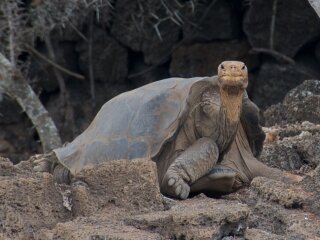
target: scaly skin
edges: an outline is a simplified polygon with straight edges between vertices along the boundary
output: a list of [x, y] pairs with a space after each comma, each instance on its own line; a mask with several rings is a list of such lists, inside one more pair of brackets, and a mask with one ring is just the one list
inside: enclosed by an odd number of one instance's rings
[[[220, 64], [218, 71], [218, 83], [220, 94], [219, 102], [220, 106], [217, 110], [213, 107], [208, 109], [208, 104], [204, 104], [208, 114], [201, 115], [205, 118], [212, 118], [208, 121], [215, 124], [214, 128], [217, 129], [215, 133], [210, 133], [210, 129], [201, 133], [209, 136], [201, 136], [190, 146], [183, 151], [172, 163], [167, 170], [161, 182], [161, 191], [165, 194], [177, 198], [186, 199], [190, 192], [190, 186], [199, 179], [207, 174], [216, 164], [220, 154], [234, 139], [238, 124], [240, 121], [241, 106], [244, 92], [248, 84], [247, 69], [243, 62], [231, 61], [227, 61]], [[233, 185], [235, 180], [235, 173], [231, 174], [227, 171], [211, 172], [209, 179], [214, 180], [226, 178], [227, 185]], [[202, 121], [201, 116], [198, 121]], [[226, 186], [231, 189], [232, 186]], [[197, 190], [199, 187], [193, 187]]]
[[188, 197], [190, 190], [189, 184], [194, 182], [215, 165], [218, 159], [219, 154], [219, 150], [217, 146], [213, 140], [209, 138], [200, 138], [191, 146], [187, 149], [180, 155], [176, 159], [168, 169], [164, 178], [161, 185], [161, 192], [169, 196], [174, 197], [178, 197], [182, 199], [186, 199]]

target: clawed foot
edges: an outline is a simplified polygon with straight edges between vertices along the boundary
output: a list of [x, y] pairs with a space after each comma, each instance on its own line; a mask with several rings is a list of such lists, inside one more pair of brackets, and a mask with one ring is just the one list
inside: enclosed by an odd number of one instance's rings
[[180, 175], [172, 171], [168, 172], [167, 172], [163, 179], [162, 184], [161, 191], [167, 195], [171, 197], [183, 199], [185, 199], [189, 196], [190, 190], [190, 186], [184, 181], [182, 177], [178, 176]]
[[41, 154], [35, 155], [30, 159], [34, 167], [33, 166], [34, 171], [39, 172], [52, 172], [55, 164], [54, 160], [52, 158], [55, 156], [51, 156], [55, 153], [50, 153], [48, 154]]

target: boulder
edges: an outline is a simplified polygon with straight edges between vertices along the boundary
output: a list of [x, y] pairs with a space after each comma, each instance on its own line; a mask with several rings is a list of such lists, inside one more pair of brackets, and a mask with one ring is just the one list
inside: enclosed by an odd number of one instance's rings
[[[49, 93], [56, 92], [59, 88], [58, 81], [54, 71], [58, 71], [62, 76], [66, 83], [66, 84], [71, 80], [81, 81], [56, 69], [52, 65], [36, 56], [32, 55], [30, 66], [28, 73], [28, 79], [31, 79], [32, 83], [31, 84], [37, 94], [44, 92]], [[76, 73], [80, 72], [78, 64], [78, 56], [75, 50], [76, 45], [75, 42], [69, 41], [60, 42], [56, 39], [52, 39], [52, 46], [55, 56], [55, 62], [59, 65], [66, 69]], [[52, 59], [49, 55], [48, 50], [45, 44], [39, 42], [36, 49], [40, 54], [49, 59]]]
[[[270, 166], [274, 166], [289, 171], [295, 170], [304, 173], [314, 168], [320, 164], [320, 148], [319, 144], [320, 138], [320, 125], [308, 122], [304, 122], [301, 124], [289, 124], [282, 127], [276, 126], [268, 128], [264, 128], [264, 130], [267, 134], [267, 141], [259, 158], [259, 160]], [[269, 134], [274, 135], [274, 138], [270, 140]]]
[[186, 16], [187, 20], [183, 25], [183, 35], [184, 39], [188, 42], [200, 41], [201, 42], [206, 42], [214, 40], [221, 40], [234, 39], [238, 38], [241, 32], [241, 11], [238, 10], [241, 9], [240, 2], [235, 0], [227, 1], [221, 0], [213, 1], [209, 1], [205, 0], [207, 1], [199, 2], [195, 1], [194, 11], [190, 12]]
[[5, 95], [4, 96], [1, 92], [0, 105], [0, 124], [4, 125], [5, 124], [17, 123], [21, 121], [22, 116], [21, 111], [22, 111], [20, 106], [12, 99]]
[[228, 239], [229, 236], [239, 237], [241, 239], [246, 229], [246, 221], [249, 216], [249, 209], [245, 204], [241, 204], [234, 201], [221, 201], [206, 198], [202, 199], [194, 199], [176, 203], [169, 211], [155, 211], [143, 214], [135, 213], [115, 207], [101, 209], [99, 212], [86, 217], [79, 217], [71, 221], [57, 224], [52, 230], [48, 229], [43, 229], [37, 233], [37, 239], [44, 239], [48, 240], [57, 239], [119, 239], [125, 240], [144, 239], [197, 239], [201, 240], [210, 239]]
[[[266, 110], [264, 114], [267, 126], [271, 126], [275, 124], [282, 124], [299, 122], [308, 121], [312, 123], [320, 123], [320, 80], [309, 80], [302, 83], [302, 84], [288, 92], [283, 101], [283, 102], [272, 106]], [[278, 78], [281, 79], [281, 76]]]
[[126, 218], [126, 223], [140, 229], [159, 233], [164, 237], [170, 239], [222, 239], [229, 236], [242, 236], [247, 226], [246, 221], [249, 215], [249, 210], [247, 206], [233, 201], [226, 201], [203, 198], [196, 198], [180, 202], [167, 211], [147, 213], [147, 214], [133, 216], [127, 219]]
[[[93, 27], [92, 34], [92, 63], [89, 62], [89, 43], [83, 40], [77, 43], [76, 50], [79, 54], [79, 66], [81, 70], [85, 73], [87, 79], [90, 80], [90, 66], [92, 66], [94, 80], [96, 81], [107, 82], [111, 84], [115, 83], [120, 84], [124, 82], [127, 76], [128, 70], [128, 55], [127, 50], [116, 41], [110, 36], [102, 29], [97, 27]], [[89, 33], [86, 35], [89, 36]]]
[[124, 45], [135, 51], [143, 52], [145, 64], [157, 64], [162, 63], [168, 60], [174, 45], [178, 41], [180, 32], [180, 27], [174, 17], [171, 16], [172, 12], [168, 10], [168, 6], [163, 2], [151, 0], [143, 1], [120, 0], [115, 3], [115, 14], [111, 28], [112, 35]]
[[258, 48], [271, 49], [290, 57], [294, 57], [302, 46], [319, 36], [320, 32], [320, 20], [313, 8], [310, 5], [307, 0], [276, 0], [272, 1], [257, 0], [251, 1], [251, 5], [243, 21], [243, 28], [253, 48]]
[[262, 177], [257, 177], [252, 180], [250, 187], [252, 195], [256, 195], [252, 198], [258, 198], [263, 200], [277, 203], [287, 208], [302, 208], [302, 206], [306, 201], [309, 193], [303, 192], [301, 188], [290, 186], [282, 182]]
[[259, 158], [260, 161], [267, 164], [267, 165], [280, 168], [286, 170], [298, 170], [302, 167], [304, 163], [297, 151], [291, 142], [287, 142], [278, 141], [280, 142], [276, 142], [273, 144], [265, 144], [262, 152]]
[[[266, 236], [265, 232], [276, 235], [276, 238], [271, 239], [318, 239], [320, 236], [319, 226], [320, 222], [318, 217], [311, 213], [302, 212], [301, 210], [287, 209], [283, 208], [278, 205], [276, 205], [259, 201], [256, 205], [252, 207], [252, 210], [248, 220], [249, 229], [259, 229], [259, 232]], [[246, 234], [252, 232], [247, 230]]]
[[320, 63], [320, 41], [316, 43], [314, 51], [314, 54], [318, 63]]
[[171, 76], [184, 77], [207, 76], [217, 75], [217, 68], [219, 64], [227, 59], [239, 60], [245, 62], [249, 69], [250, 70], [258, 66], [259, 62], [258, 57], [255, 55], [249, 54], [250, 46], [246, 41], [233, 40], [230, 41], [207, 43], [200, 44], [200, 43], [188, 46], [182, 46], [178, 48], [173, 52], [171, 64], [170, 69]]
[[304, 71], [299, 65], [285, 64], [281, 64], [269, 61], [267, 61], [262, 65], [260, 69], [257, 77], [254, 84], [254, 88], [252, 92], [252, 99], [260, 108], [264, 109], [273, 104], [275, 104], [283, 100], [287, 92], [291, 89], [302, 83], [304, 80], [313, 78], [312, 74]]
[[14, 239], [32, 239], [35, 232], [42, 228], [53, 228], [58, 222], [67, 220], [71, 216], [69, 211], [63, 207], [63, 198], [53, 179], [51, 174], [42, 174], [37, 176], [33, 175], [32, 177], [23, 173], [25, 170], [12, 165], [8, 159], [0, 158], [0, 212], [1, 232], [5, 234], [6, 237]]
[[316, 0], [308, 0], [310, 4], [314, 9], [320, 18], [320, 2]]
[[127, 83], [129, 83], [131, 87], [136, 88], [159, 80], [169, 78], [170, 76], [168, 63], [166, 63], [158, 65], [149, 65], [144, 62], [144, 58], [143, 55], [144, 54], [131, 52], [129, 55], [129, 70]]
[[160, 235], [156, 233], [152, 233], [142, 230], [136, 228], [132, 226], [127, 226], [119, 219], [122, 212], [118, 212], [113, 209], [113, 214], [107, 213], [101, 214], [97, 214], [87, 218], [78, 218], [73, 221], [62, 223], [57, 224], [56, 227], [51, 230], [49, 229], [43, 229], [36, 234], [38, 240], [50, 240], [61, 239], [76, 240], [80, 239], [97, 240], [102, 240], [106, 239], [111, 240], [130, 240], [143, 239], [158, 240], [162, 239]]
[[135, 160], [137, 161], [123, 160], [117, 160], [115, 161], [109, 161], [98, 166], [86, 167], [79, 173], [75, 177], [72, 189], [73, 211], [75, 215], [88, 215], [108, 205], [116, 206], [132, 210], [146, 211], [163, 209], [163, 205], [158, 182], [156, 164], [150, 160], [151, 161]]
[[29, 120], [25, 114], [21, 114], [21, 122], [19, 123], [6, 124], [1, 127], [0, 138], [0, 155], [3, 157], [10, 157], [10, 159], [13, 163], [17, 163], [23, 160], [27, 159], [33, 154], [38, 151], [41, 151], [40, 143], [35, 141], [36, 132]]
[[317, 215], [319, 218], [320, 216], [320, 165], [312, 171], [307, 174], [301, 182], [300, 184], [301, 188], [302, 188], [306, 191], [313, 193], [311, 197], [309, 197], [307, 204], [310, 211]]

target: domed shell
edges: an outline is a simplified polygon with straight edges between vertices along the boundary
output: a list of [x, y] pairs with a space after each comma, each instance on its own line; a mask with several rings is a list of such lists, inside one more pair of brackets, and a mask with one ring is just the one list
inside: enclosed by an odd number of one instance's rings
[[173, 136], [180, 125], [182, 119], [188, 111], [190, 99], [195, 98], [199, 91], [199, 86], [202, 88], [207, 86], [216, 82], [216, 78], [170, 78], [164, 80], [158, 81], [119, 95], [104, 104], [89, 127], [80, 135], [70, 143], [63, 147], [54, 150], [60, 162], [74, 174], [80, 171], [85, 165], [98, 164], [110, 160], [126, 159], [130, 160], [139, 159], [151, 159], [158, 154], [163, 144]]
[[[213, 85], [217, 84], [217, 77], [200, 77], [198, 78], [171, 78], [155, 82], [125, 93], [121, 94], [104, 104], [92, 122], [87, 129], [70, 143], [63, 147], [54, 150], [61, 164], [68, 168], [73, 175], [79, 172], [84, 166], [91, 165], [95, 165], [110, 160], [115, 160], [154, 159], [161, 149], [164, 144], [173, 137], [186, 115], [195, 102], [199, 101], [204, 90]], [[262, 148], [264, 138], [264, 134], [259, 124], [259, 110], [248, 98], [246, 93], [244, 97], [241, 120], [248, 138], [251, 149], [255, 155], [259, 155]]]

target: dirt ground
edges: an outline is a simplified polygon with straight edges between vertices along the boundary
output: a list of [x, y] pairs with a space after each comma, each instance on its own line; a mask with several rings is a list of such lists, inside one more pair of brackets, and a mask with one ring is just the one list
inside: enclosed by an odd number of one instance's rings
[[[141, 239], [280, 239], [320, 239], [320, 167], [312, 168], [306, 168], [304, 164], [299, 170], [290, 170], [296, 173], [300, 172], [305, 178], [297, 185], [291, 185], [261, 177], [255, 178], [249, 187], [241, 189], [235, 193], [214, 199], [201, 194], [185, 201], [169, 199], [160, 194], [158, 183], [155, 163], [147, 161], [113, 161], [85, 169], [74, 178], [71, 185], [59, 185], [53, 181], [52, 174], [32, 172], [32, 161], [25, 161], [14, 166], [7, 158], [0, 158], [0, 186], [1, 228], [0, 239]], [[293, 144], [300, 135], [291, 137], [266, 144], [266, 149], [274, 155], [270, 148], [278, 152], [284, 140]], [[312, 124], [312, 128], [316, 133], [308, 138], [318, 137], [320, 126]], [[264, 151], [264, 161], [269, 161]], [[309, 143], [309, 151], [313, 148]]]

